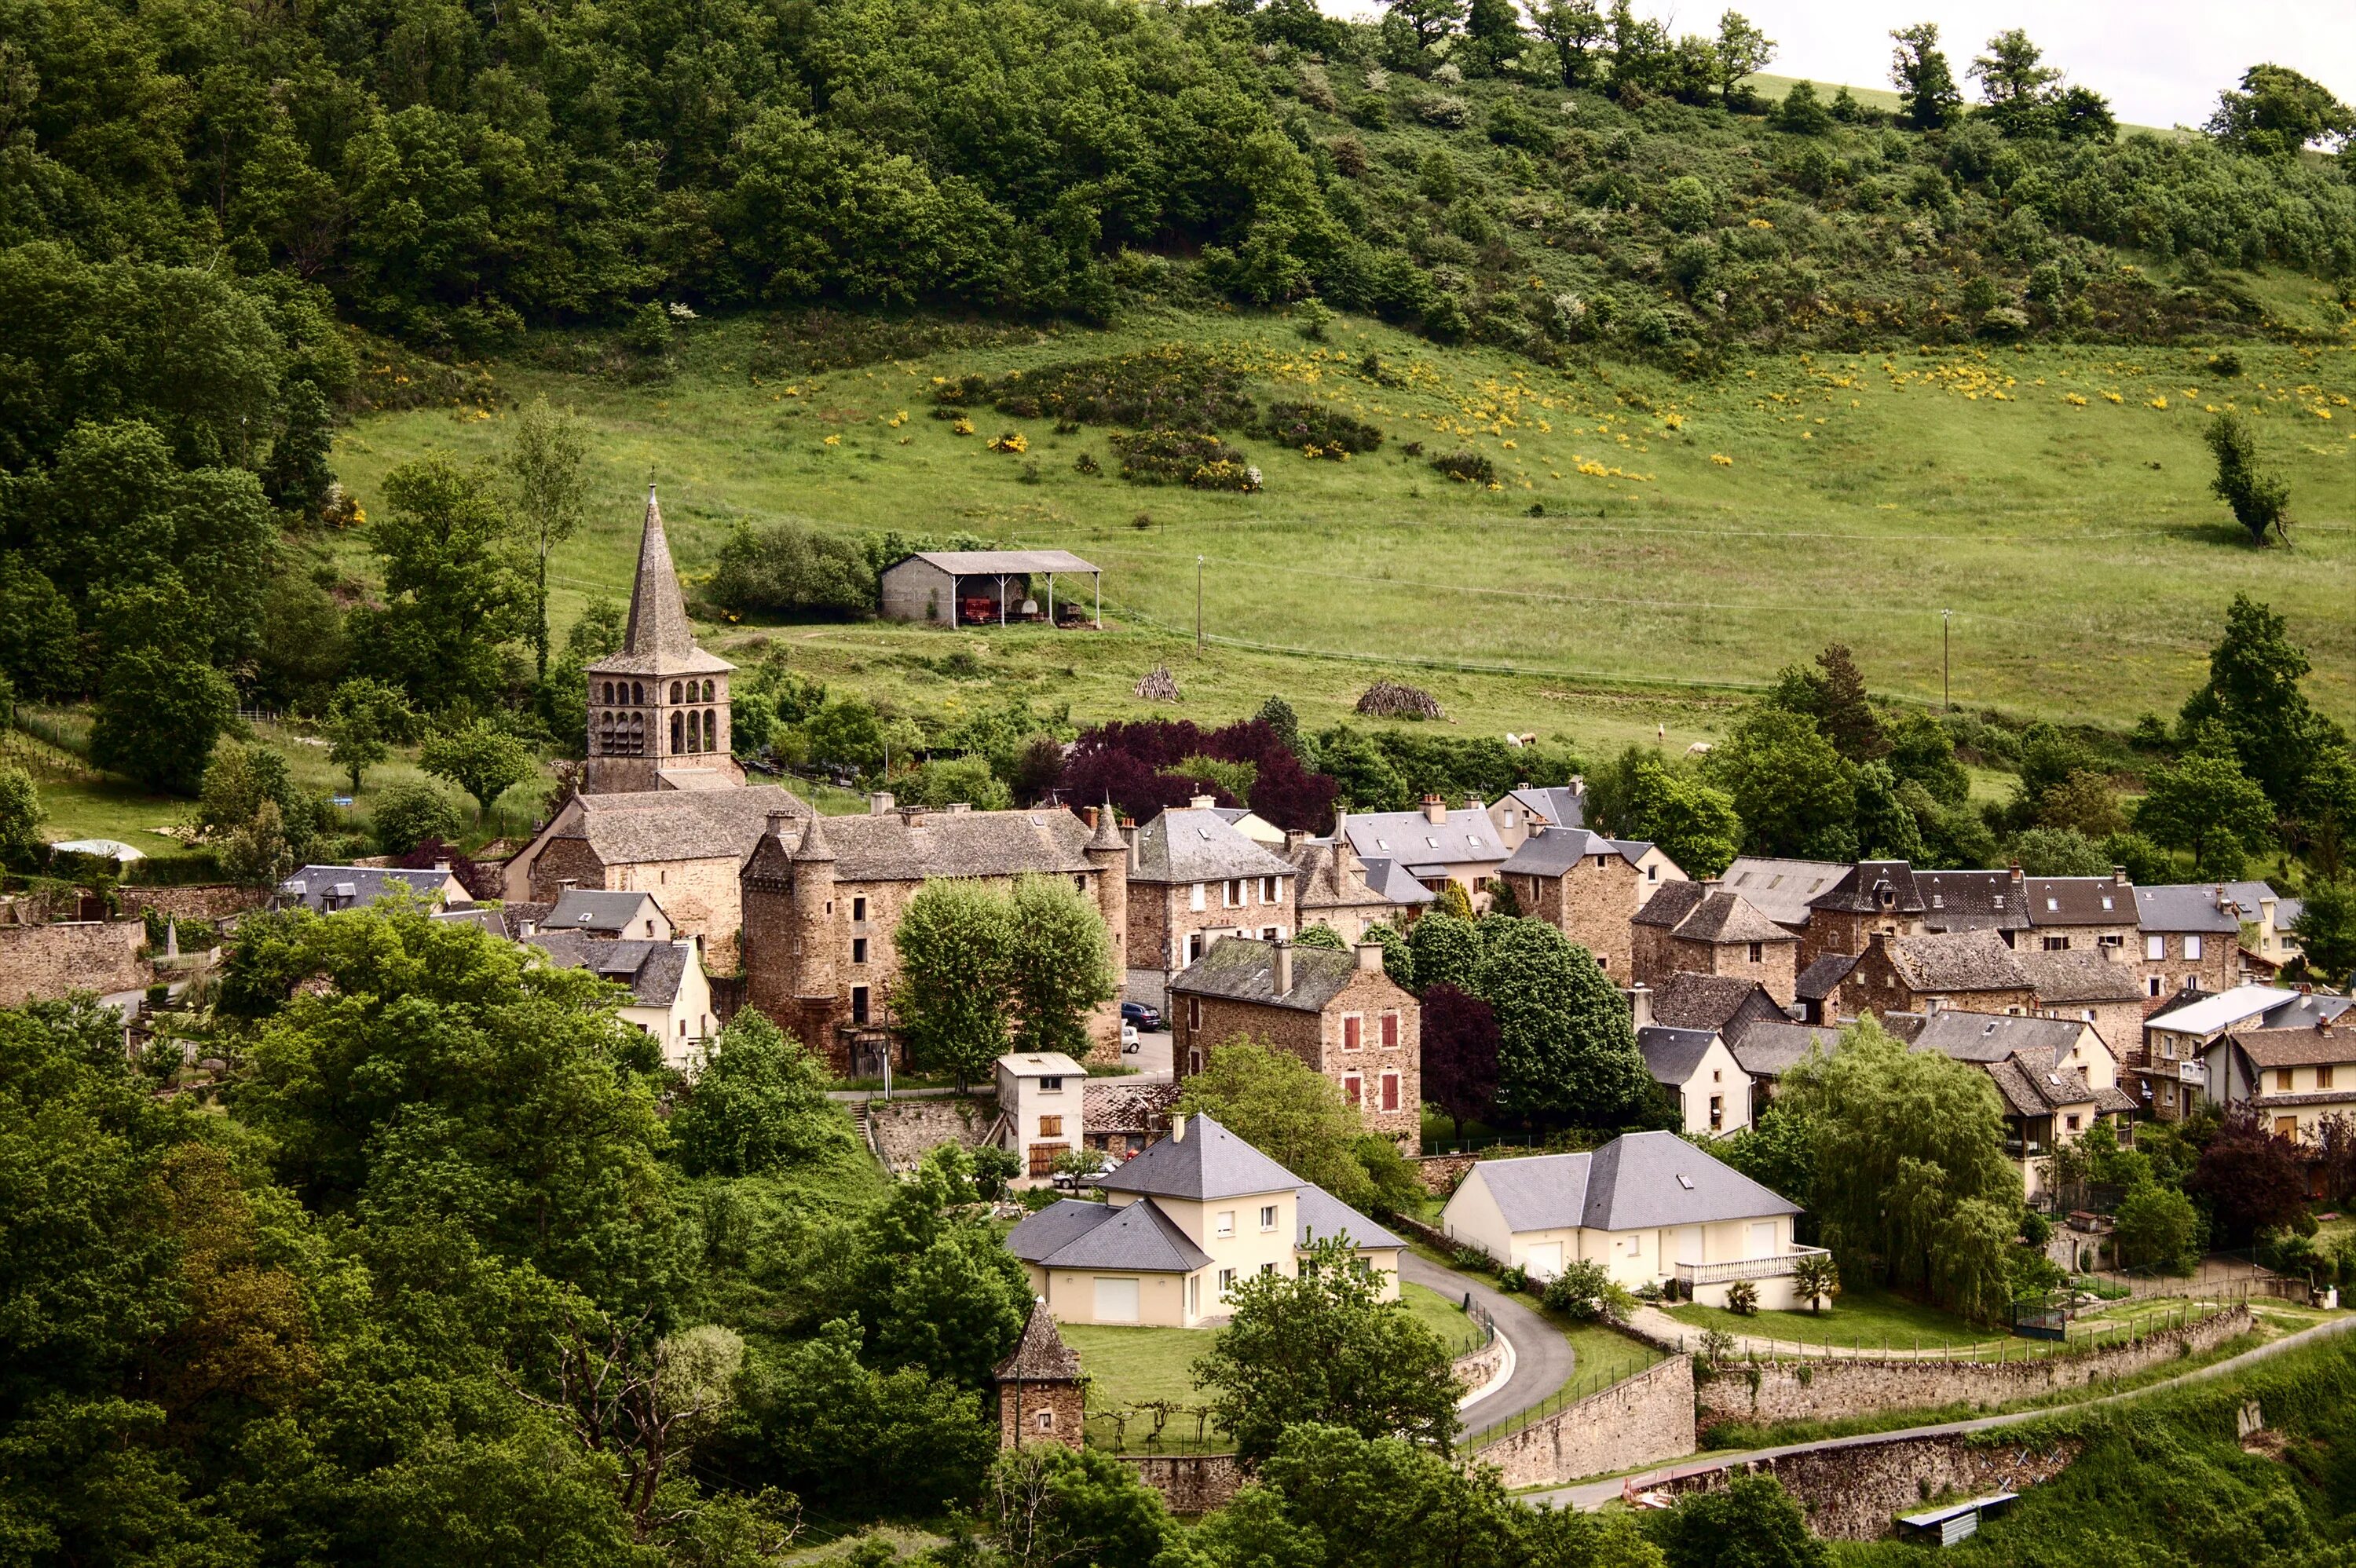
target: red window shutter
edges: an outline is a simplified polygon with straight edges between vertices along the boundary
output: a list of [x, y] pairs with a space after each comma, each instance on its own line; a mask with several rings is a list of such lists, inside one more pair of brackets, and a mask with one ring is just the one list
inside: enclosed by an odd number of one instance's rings
[[1344, 1075], [1343, 1083], [1345, 1102], [1355, 1109], [1362, 1104], [1362, 1081], [1356, 1074]]
[[1355, 1051], [1361, 1048], [1361, 1019], [1353, 1014], [1343, 1019], [1343, 1044], [1344, 1050]]
[[1399, 1019], [1398, 1012], [1385, 1012], [1381, 1019], [1381, 1042], [1384, 1049], [1396, 1049], [1399, 1042]]
[[1397, 1112], [1399, 1108], [1399, 1074], [1386, 1072], [1382, 1078], [1382, 1109], [1387, 1112]]

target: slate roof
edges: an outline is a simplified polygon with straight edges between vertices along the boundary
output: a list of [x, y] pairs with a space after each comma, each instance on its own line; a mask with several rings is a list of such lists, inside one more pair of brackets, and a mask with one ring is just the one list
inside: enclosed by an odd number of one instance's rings
[[1519, 874], [1547, 878], [1562, 876], [1587, 859], [1612, 856], [1626, 857], [1614, 841], [1582, 828], [1550, 828], [1531, 834], [1499, 868], [1500, 874]]
[[1183, 1137], [1174, 1125], [1172, 1136], [1158, 1141], [1097, 1182], [1103, 1189], [1199, 1201], [1292, 1190], [1303, 1186], [1301, 1179], [1207, 1115], [1199, 1114], [1185, 1118]]
[[1738, 893], [1720, 888], [1712, 888], [1672, 933], [1676, 938], [1727, 945], [1756, 943], [1796, 941], [1794, 934], [1770, 920]]
[[[1346, 841], [1329, 838], [1302, 839], [1286, 851], [1285, 859], [1295, 875], [1295, 904], [1301, 911], [1368, 906], [1391, 902], [1370, 880], [1363, 863], [1347, 849]], [[1413, 885], [1425, 901], [1433, 896], [1419, 883]]]
[[1692, 880], [1665, 882], [1647, 899], [1632, 918], [1632, 924], [1669, 928], [1677, 927], [1698, 908], [1707, 896], [1706, 884]]
[[1129, 1079], [1100, 1080], [1089, 1078], [1083, 1089], [1083, 1127], [1089, 1133], [1153, 1133], [1166, 1125], [1170, 1108], [1175, 1102], [1179, 1092], [1176, 1083], [1140, 1083]]
[[1691, 1079], [1718, 1037], [1715, 1031], [1652, 1025], [1636, 1030], [1636, 1045], [1655, 1080], [1664, 1085], [1681, 1086]]
[[1623, 1135], [1593, 1152], [1478, 1162], [1475, 1168], [1514, 1232], [1580, 1227], [1607, 1231], [1636, 1230], [1800, 1213], [1796, 1206], [1671, 1132], [1655, 1131]]
[[2027, 1051], [2042, 1053], [2048, 1061], [2069, 1055], [2086, 1026], [2075, 1019], [2052, 1019], [1943, 1008], [1925, 1017], [1911, 1042], [1916, 1050], [1935, 1050], [1955, 1060], [1985, 1064]]
[[1352, 1208], [1314, 1184], [1301, 1184], [1296, 1197], [1297, 1221], [1296, 1246], [1306, 1247], [1315, 1241], [1345, 1234], [1358, 1249], [1406, 1248], [1407, 1243], [1369, 1218]]
[[993, 1375], [999, 1381], [1075, 1382], [1082, 1376], [1080, 1356], [1063, 1340], [1049, 1312], [1043, 1306], [1034, 1303], [1015, 1350], [996, 1366]]
[[813, 808], [788, 791], [772, 784], [706, 791], [661, 790], [581, 795], [566, 806], [546, 837], [583, 838], [605, 866], [727, 858], [741, 864], [766, 830], [772, 811], [808, 818]]
[[1065, 1199], [1025, 1218], [1004, 1237], [1007, 1249], [1020, 1259], [1051, 1268], [1096, 1268], [1143, 1273], [1190, 1273], [1210, 1263], [1210, 1257], [1149, 1200], [1119, 1207]]
[[1795, 983], [1795, 995], [1798, 999], [1820, 1001], [1830, 998], [1853, 970], [1859, 958], [1856, 955], [1826, 954], [1817, 958], [1799, 972]]
[[674, 942], [595, 938], [576, 931], [543, 932], [525, 940], [546, 954], [550, 962], [559, 967], [582, 968], [630, 988], [637, 1006], [668, 1008], [676, 1000], [691, 949]]
[[1215, 941], [1200, 958], [1170, 980], [1166, 988], [1173, 995], [1194, 995], [1289, 1008], [1312, 1013], [1320, 1012], [1350, 981], [1356, 970], [1356, 953], [1292, 944], [1292, 990], [1280, 997], [1275, 990], [1275, 944], [1256, 938], [1226, 936]]
[[736, 667], [698, 647], [687, 616], [654, 487], [650, 485], [632, 595], [622, 650], [584, 667], [587, 674], [658, 675], [723, 674]]
[[497, 905], [470, 904], [462, 907], [432, 911], [427, 917], [435, 923], [469, 923], [500, 939], [510, 939], [514, 936], [508, 913]]
[[1098, 570], [1095, 565], [1067, 551], [1049, 549], [1012, 549], [962, 551], [917, 551], [893, 563], [887, 571], [914, 559], [958, 575], [1026, 575], [1030, 573], [1093, 573]]
[[412, 870], [385, 867], [307, 865], [277, 885], [275, 901], [282, 907], [298, 906], [319, 912], [370, 906], [400, 888], [423, 902], [455, 884], [455, 874], [446, 870]]
[[2275, 921], [2277, 929], [2286, 928], [2303, 912], [2304, 900], [2296, 898], [2281, 897], [2266, 881], [2246, 880], [2222, 883], [2226, 895], [2234, 901], [2245, 918], [2254, 922], [2260, 918], [2262, 901], [2271, 899], [2276, 903]]
[[1892, 965], [1910, 990], [1940, 992], [2030, 989], [2030, 982], [2016, 954], [1993, 928], [1889, 939], [1884, 944]]
[[1792, 1023], [1751, 1023], [1729, 1046], [1744, 1072], [1754, 1077], [1776, 1077], [1804, 1058], [1812, 1048], [1820, 1045], [1828, 1053], [1837, 1048], [1839, 1033], [1837, 1029]]
[[2298, 991], [2245, 984], [2221, 993], [2201, 996], [2182, 1005], [2162, 1010], [2146, 1019], [2146, 1026], [2185, 1034], [2205, 1035], [2263, 1019], [2259, 1027], [2274, 1021], [2266, 1016], [2302, 999]]
[[626, 933], [645, 903], [651, 901], [654, 895], [643, 891], [617, 891], [578, 889], [563, 890], [540, 923], [543, 929], [579, 930], [592, 934], [610, 936]]
[[[1924, 907], [1911, 863], [1904, 860], [1869, 860], [1857, 863], [1824, 891], [1808, 901], [1811, 908], [1845, 912], [1920, 914]], [[1881, 895], [1886, 889], [1890, 901], [1884, 904]]]
[[1757, 980], [1735, 976], [1719, 976], [1685, 971], [1674, 973], [1653, 993], [1652, 1010], [1654, 1024], [1724, 1033], [1755, 997], [1763, 1002], [1765, 1011], [1760, 1016], [1782, 1019], [1784, 1014]]
[[2230, 1038], [2241, 1047], [2254, 1066], [2264, 1069], [2312, 1065], [2336, 1065], [2356, 1061], [2356, 1029], [2343, 1029], [2319, 1030], [2310, 1026], [2278, 1029], [2256, 1029], [2233, 1032]]
[[1433, 824], [1419, 811], [1355, 814], [1344, 817], [1344, 827], [1355, 851], [1363, 860], [1383, 856], [1410, 866], [1501, 862], [1508, 857], [1483, 806], [1467, 806], [1448, 811], [1442, 823]]
[[2040, 1001], [2051, 1005], [2142, 1000], [2143, 996], [2138, 971], [2133, 963], [2108, 958], [2103, 952], [2076, 949], [2051, 952], [2039, 949], [2017, 951], [2015, 957], [2034, 987]]
[[1368, 886], [1388, 902], [1404, 907], [1429, 904], [1436, 901], [1438, 895], [1420, 882], [1399, 862], [1389, 858], [1359, 856], [1362, 874]]
[[2011, 869], [1918, 870], [1913, 876], [1924, 905], [1922, 918], [1934, 933], [2016, 930], [2027, 929], [2030, 923], [2024, 880], [2017, 881]]
[[1720, 885], [1736, 891], [1775, 923], [1795, 931], [1808, 922], [1810, 901], [1831, 887], [1852, 868], [1845, 864], [1745, 856], [1732, 861], [1719, 878]]
[[2137, 919], [2134, 885], [2111, 876], [2094, 877], [2029, 877], [2023, 881], [2032, 927], [2112, 926], [2134, 923]]
[[[1066, 808], [1044, 807], [1028, 811], [930, 811], [921, 814], [916, 827], [899, 812], [822, 818], [819, 825], [835, 862], [835, 877], [843, 881], [922, 880], [930, 878], [1015, 876], [1029, 873], [1074, 874], [1093, 869], [1086, 854], [1091, 835], [1086, 824]], [[794, 857], [798, 860], [812, 859], [806, 842]]]
[[2138, 925], [2146, 932], [2239, 934], [2240, 920], [2234, 909], [2218, 907], [2223, 884], [2203, 883], [2139, 887], [2135, 891]]
[[1586, 792], [1583, 784], [1540, 787], [1523, 786], [1508, 791], [1504, 798], [1513, 800], [1526, 811], [1555, 829], [1583, 828]]
[[1228, 816], [1214, 809], [1168, 808], [1138, 829], [1130, 881], [1160, 884], [1173, 884], [1293, 874], [1294, 867], [1240, 832]]

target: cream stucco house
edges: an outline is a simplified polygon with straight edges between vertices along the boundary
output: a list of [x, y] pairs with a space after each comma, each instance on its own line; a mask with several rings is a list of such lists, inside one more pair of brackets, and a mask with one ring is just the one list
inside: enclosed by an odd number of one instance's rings
[[1636, 1031], [1637, 1045], [1655, 1081], [1678, 1102], [1687, 1135], [1718, 1137], [1747, 1129], [1752, 1121], [1751, 1077], [1719, 1031], [1647, 1024]]
[[990, 1141], [1023, 1161], [1023, 1183], [1038, 1182], [1052, 1177], [1057, 1158], [1083, 1148], [1086, 1069], [1066, 1054], [1059, 1052], [1017, 1052], [1001, 1056], [996, 1062], [996, 1080], [1000, 1115], [990, 1134]]
[[1205, 1115], [1173, 1119], [1172, 1134], [1098, 1179], [1107, 1201], [1062, 1200], [1024, 1219], [1005, 1237], [1008, 1249], [1025, 1264], [1033, 1295], [1058, 1322], [1194, 1328], [1225, 1322], [1227, 1293], [1238, 1281], [1254, 1274], [1296, 1274], [1300, 1253], [1317, 1242], [1346, 1235], [1359, 1261], [1376, 1274], [1384, 1299], [1396, 1299], [1401, 1240], [1314, 1185], [1304, 1182]]
[[1799, 1208], [1673, 1133], [1655, 1131], [1623, 1135], [1592, 1152], [1481, 1161], [1473, 1166], [1441, 1212], [1441, 1228], [1453, 1241], [1480, 1246], [1499, 1260], [1549, 1278], [1575, 1261], [1601, 1262], [1615, 1282], [1631, 1290], [1676, 1282], [1703, 1304], [1724, 1306], [1728, 1286], [1741, 1279], [1755, 1283], [1761, 1308], [1787, 1308], [1800, 1304], [1790, 1277], [1797, 1259], [1820, 1250], [1797, 1246], [1792, 1231]]

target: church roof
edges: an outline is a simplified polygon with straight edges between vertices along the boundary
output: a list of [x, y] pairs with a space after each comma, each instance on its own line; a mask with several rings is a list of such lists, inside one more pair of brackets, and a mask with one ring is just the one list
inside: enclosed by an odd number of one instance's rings
[[735, 667], [699, 647], [686, 613], [655, 491], [650, 485], [623, 649], [586, 667], [588, 673], [669, 676], [728, 672]]

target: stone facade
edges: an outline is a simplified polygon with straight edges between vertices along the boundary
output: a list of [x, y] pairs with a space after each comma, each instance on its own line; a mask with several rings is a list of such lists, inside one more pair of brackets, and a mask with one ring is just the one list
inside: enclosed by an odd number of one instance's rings
[[2017, 1490], [2054, 1478], [2077, 1457], [2081, 1445], [2070, 1439], [2026, 1443], [2016, 1434], [1994, 1432], [1978, 1440], [1965, 1435], [1854, 1441], [1845, 1445], [1689, 1473], [1645, 1484], [1650, 1490], [1674, 1495], [1721, 1489], [1739, 1475], [1769, 1474], [1802, 1503], [1812, 1532], [1829, 1540], [1872, 1541], [1889, 1534], [1898, 1515], [1921, 1509], [1927, 1499]]
[[1076, 1381], [1041, 1381], [1009, 1380], [999, 1386], [1001, 1448], [1053, 1444], [1078, 1449], [1083, 1444], [1085, 1411], [1082, 1387]]
[[1847, 1019], [1869, 1013], [1879, 1016], [1894, 1012], [1920, 1012], [1942, 1006], [1980, 1012], [2031, 1014], [2037, 1010], [2038, 999], [2034, 989], [2027, 984], [1981, 987], [1951, 986], [1918, 988], [1904, 977], [1890, 958], [1887, 944], [1870, 943], [1836, 994], [1839, 1018]]
[[1655, 884], [1646, 883], [1636, 867], [1615, 851], [1606, 855], [1583, 857], [1561, 876], [1510, 875], [1506, 878], [1525, 915], [1540, 919], [1557, 927], [1572, 942], [1586, 949], [1616, 984], [1627, 985], [1634, 972], [1631, 919]]
[[106, 994], [145, 987], [154, 979], [149, 965], [139, 956], [146, 938], [142, 920], [112, 922], [79, 922], [29, 925], [0, 925], [0, 1006], [17, 1006], [28, 1001], [61, 999], [77, 989]]
[[721, 973], [735, 972], [741, 961], [738, 934], [743, 921], [737, 863], [734, 859], [714, 858], [604, 865], [584, 837], [551, 837], [531, 864], [529, 875], [529, 902], [554, 903], [568, 881], [582, 888], [652, 892], [680, 935], [696, 941], [706, 969]]
[[[2126, 951], [2135, 958], [2147, 1003], [2168, 999], [2189, 986], [2209, 993], [2221, 993], [2240, 983], [2240, 949], [2236, 939], [2212, 933], [2150, 932], [2131, 936]], [[2198, 954], [2188, 956], [2187, 943], [2199, 943]], [[2155, 942], [2160, 956], [2151, 956]]]
[[1818, 958], [1829, 955], [1857, 955], [1864, 952], [1872, 935], [1908, 936], [1922, 934], [1928, 929], [1922, 917], [1900, 912], [1879, 913], [1812, 908], [1807, 923], [1800, 931], [1796, 966], [1803, 970]]
[[1471, 1453], [1472, 1462], [1498, 1467], [1506, 1488], [1566, 1483], [1584, 1477], [1683, 1456], [1696, 1452], [1695, 1389], [1691, 1358], [1680, 1355], [1567, 1407], [1557, 1414]]
[[1931, 1410], [1964, 1403], [1987, 1409], [2122, 1378], [2192, 1355], [2202, 1354], [2252, 1328], [2247, 1307], [2235, 1307], [2180, 1328], [2162, 1329], [2116, 1349], [2029, 1360], [1956, 1361], [1812, 1357], [1801, 1361], [1730, 1370], [1701, 1385], [1697, 1403], [1705, 1426], [1726, 1421], [1763, 1424], [1789, 1420], [1832, 1421], [1890, 1411]]
[[1122, 1455], [1119, 1457], [1135, 1469], [1139, 1480], [1161, 1493], [1172, 1513], [1194, 1517], [1224, 1507], [1250, 1478], [1235, 1455], [1180, 1456]]
[[1373, 968], [1361, 964], [1320, 1009], [1187, 993], [1181, 983], [1171, 989], [1168, 1022], [1173, 1034], [1173, 1075], [1178, 1085], [1205, 1068], [1218, 1046], [1242, 1035], [1294, 1055], [1334, 1083], [1346, 1102], [1357, 1109], [1368, 1130], [1394, 1139], [1406, 1150], [1420, 1146], [1420, 1008], [1415, 997], [1381, 971], [1377, 949], [1368, 949], [1378, 957]]
[[585, 666], [587, 760], [582, 774], [584, 793], [613, 794], [667, 789], [696, 790], [743, 786], [744, 774], [731, 754], [729, 681], [734, 666], [697, 646], [685, 612], [658, 503], [650, 485], [642, 530], [641, 549], [622, 648]]
[[262, 906], [270, 897], [268, 889], [228, 884], [208, 884], [182, 886], [123, 886], [119, 889], [124, 916], [134, 919], [151, 909], [177, 919], [223, 920]]
[[1753, 980], [1762, 985], [1779, 1005], [1787, 1006], [1794, 999], [1796, 978], [1796, 940], [1724, 943], [1687, 940], [1671, 932], [1665, 944], [1668, 955], [1668, 969], [1656, 977], [1647, 977], [1647, 984], [1658, 985], [1670, 973], [1683, 972], [1717, 975]]
[[[1294, 876], [1288, 874], [1219, 880], [1202, 883], [1128, 882], [1127, 964], [1130, 968], [1173, 974], [1186, 966], [1222, 936], [1237, 935], [1265, 940], [1290, 939], [1295, 933]], [[1193, 908], [1196, 889], [1201, 891], [1203, 908]]]

